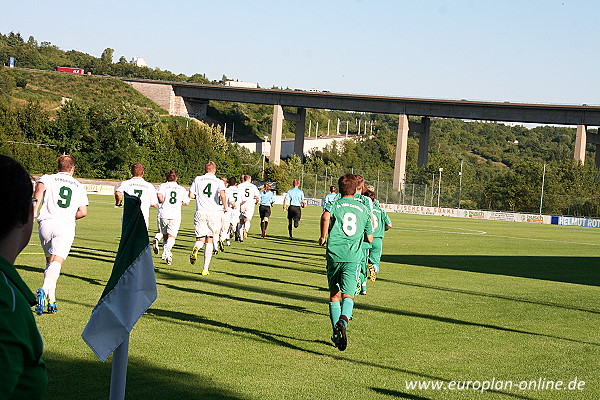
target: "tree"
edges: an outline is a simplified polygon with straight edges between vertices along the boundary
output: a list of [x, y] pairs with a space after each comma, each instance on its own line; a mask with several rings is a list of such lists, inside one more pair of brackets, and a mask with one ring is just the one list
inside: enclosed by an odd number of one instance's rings
[[106, 64], [112, 64], [113, 60], [114, 49], [110, 48], [106, 48], [103, 52], [101, 56], [101, 61]]

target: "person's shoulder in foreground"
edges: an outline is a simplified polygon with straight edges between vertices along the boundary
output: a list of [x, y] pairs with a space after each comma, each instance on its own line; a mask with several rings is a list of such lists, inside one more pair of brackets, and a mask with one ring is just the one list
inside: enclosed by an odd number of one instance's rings
[[42, 399], [47, 385], [47, 376], [45, 364], [41, 357], [43, 347], [42, 340], [30, 307], [36, 304], [36, 298], [21, 278], [13, 265], [18, 255], [29, 242], [33, 225], [33, 206], [32, 199], [33, 189], [30, 176], [22, 166], [9, 157], [0, 156], [0, 173], [3, 183], [3, 192], [0, 198], [0, 206], [4, 211], [0, 217], [0, 221], [3, 228], [0, 232], [0, 399]]

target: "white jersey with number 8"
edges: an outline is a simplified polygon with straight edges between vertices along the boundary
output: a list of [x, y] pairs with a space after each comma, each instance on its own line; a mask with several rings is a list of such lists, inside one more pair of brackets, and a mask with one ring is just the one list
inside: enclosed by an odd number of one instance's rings
[[181, 209], [182, 203], [189, 203], [190, 201], [186, 189], [175, 182], [167, 182], [160, 185], [157, 190], [157, 193], [161, 195], [164, 199], [163, 203], [160, 203], [158, 209], [158, 217], [164, 219], [181, 219]]

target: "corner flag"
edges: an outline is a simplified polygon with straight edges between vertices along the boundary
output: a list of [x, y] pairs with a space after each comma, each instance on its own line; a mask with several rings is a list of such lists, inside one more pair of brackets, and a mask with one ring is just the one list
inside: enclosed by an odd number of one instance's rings
[[99, 301], [93, 310], [90, 318], [82, 334], [82, 338], [88, 345], [100, 360], [104, 362], [115, 349], [128, 340], [129, 334], [138, 320], [154, 301], [157, 297], [156, 280], [146, 224], [140, 206], [141, 202], [139, 198], [125, 193], [121, 239], [111, 275]]

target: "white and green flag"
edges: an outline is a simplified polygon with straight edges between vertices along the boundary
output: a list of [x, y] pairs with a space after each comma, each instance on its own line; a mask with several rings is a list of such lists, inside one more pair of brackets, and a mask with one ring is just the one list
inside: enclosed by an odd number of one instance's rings
[[157, 298], [156, 280], [146, 224], [140, 206], [141, 202], [138, 197], [125, 194], [121, 239], [111, 275], [99, 301], [95, 308], [82, 334], [84, 340], [101, 361], [105, 361], [113, 351], [127, 339], [133, 327], [141, 316]]

